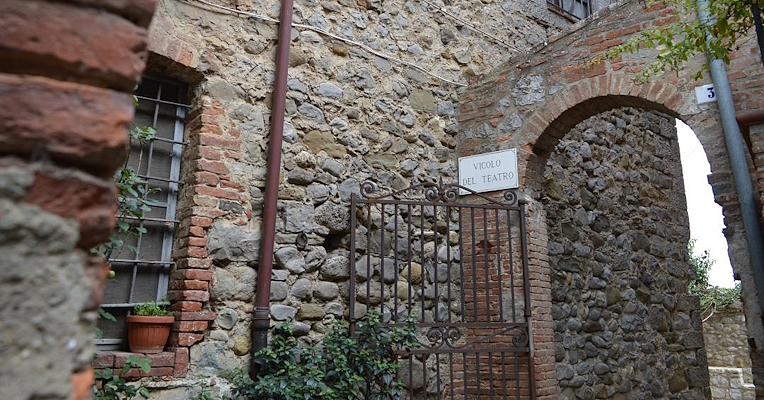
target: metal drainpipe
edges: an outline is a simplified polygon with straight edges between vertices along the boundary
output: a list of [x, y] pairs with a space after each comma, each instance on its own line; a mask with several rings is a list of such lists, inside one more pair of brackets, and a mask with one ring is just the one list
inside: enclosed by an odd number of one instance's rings
[[[253, 347], [255, 352], [267, 346], [267, 337], [270, 324], [269, 306], [276, 218], [279, 187], [281, 155], [283, 139], [283, 129], [285, 112], [286, 94], [291, 36], [293, 5], [293, 0], [282, 0], [278, 39], [275, 82], [271, 120], [263, 217], [263, 229], [261, 245], [261, 250], [252, 327]], [[253, 364], [249, 374], [253, 376], [257, 373], [257, 361], [253, 359]]]
[[[730, 160], [733, 179], [740, 205], [740, 209], [747, 240], [751, 265], [758, 294], [758, 302], [760, 309], [764, 312], [764, 239], [759, 219], [759, 213], [747, 162], [745, 146], [740, 129], [737, 123], [735, 110], [725, 66], [722, 60], [709, 60], [709, 66], [716, 94], [726, 145]], [[708, 0], [697, 0], [699, 17], [704, 25], [710, 25], [711, 21], [708, 12]]]

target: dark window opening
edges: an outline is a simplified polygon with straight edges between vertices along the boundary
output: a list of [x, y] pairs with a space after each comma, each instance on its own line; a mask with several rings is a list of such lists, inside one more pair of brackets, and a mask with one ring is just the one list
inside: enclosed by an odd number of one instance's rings
[[99, 326], [103, 335], [96, 342], [102, 350], [120, 350], [126, 330], [125, 319], [135, 304], [150, 301], [162, 301], [167, 295], [169, 273], [173, 262], [171, 258], [177, 199], [180, 182], [180, 167], [184, 128], [184, 121], [188, 107], [184, 104], [186, 88], [181, 82], [153, 76], [145, 76], [135, 92], [138, 102], [134, 122], [136, 126], [152, 126], [156, 131], [155, 139], [148, 141], [131, 140], [128, 164], [144, 182], [145, 195], [150, 211], [144, 211], [140, 218], [130, 217], [120, 218], [120, 221], [139, 227], [137, 235], [123, 238], [125, 246], [111, 254], [108, 261], [116, 275], [107, 282], [102, 308], [116, 317], [116, 322], [99, 319]]
[[594, 10], [592, 8], [591, 0], [547, 0], [548, 7], [552, 10], [559, 13], [568, 18], [576, 20], [580, 20], [586, 18], [592, 14]]

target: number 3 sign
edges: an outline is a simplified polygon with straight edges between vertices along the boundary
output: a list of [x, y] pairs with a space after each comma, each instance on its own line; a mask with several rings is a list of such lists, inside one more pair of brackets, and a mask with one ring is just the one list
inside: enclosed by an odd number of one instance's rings
[[716, 101], [716, 95], [712, 84], [709, 84], [701, 86], [695, 88], [696, 97], [698, 104], [702, 104]]

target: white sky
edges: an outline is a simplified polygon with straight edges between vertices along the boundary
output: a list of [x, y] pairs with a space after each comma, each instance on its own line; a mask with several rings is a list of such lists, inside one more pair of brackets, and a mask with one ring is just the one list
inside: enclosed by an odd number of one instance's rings
[[712, 190], [707, 180], [707, 176], [710, 172], [710, 166], [707, 160], [706, 155], [699, 141], [691, 129], [681, 121], [677, 119], [677, 127], [685, 189], [690, 224], [691, 238], [697, 239], [695, 247], [695, 253], [700, 254], [707, 249], [715, 262], [710, 271], [709, 280], [711, 285], [726, 287], [734, 287], [734, 281], [727, 251], [727, 242], [721, 231], [724, 227], [721, 207], [714, 202]]

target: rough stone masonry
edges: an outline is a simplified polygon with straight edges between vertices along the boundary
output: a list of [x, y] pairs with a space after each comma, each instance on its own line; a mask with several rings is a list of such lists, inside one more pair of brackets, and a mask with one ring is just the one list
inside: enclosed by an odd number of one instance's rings
[[[307, 341], [317, 341], [331, 324], [348, 313], [348, 279], [353, 268], [348, 259], [349, 201], [351, 194], [360, 194], [360, 183], [370, 179], [386, 190], [401, 189], [417, 182], [456, 181], [456, 106], [460, 87], [437, 78], [466, 83], [472, 76], [489, 71], [510, 55], [541, 43], [570, 23], [547, 9], [546, 2], [489, 1], [433, 5], [417, 1], [340, 1], [295, 1], [281, 183], [270, 313], [274, 323], [291, 319], [296, 332]], [[181, 176], [186, 184], [181, 190], [174, 257], [178, 266], [170, 292], [174, 307], [190, 322], [174, 332], [172, 345], [190, 348], [189, 378], [248, 365], [250, 350], [250, 322], [258, 262], [268, 129], [273, 81], [276, 26], [253, 15], [278, 18], [278, 1], [231, 1], [218, 3], [235, 11], [230, 12], [194, 1], [162, 0], [151, 27], [149, 69], [186, 81], [192, 92], [192, 108], [187, 124], [188, 145], [184, 151]], [[188, 276], [189, 271], [208, 272], [209, 292], [189, 289], [191, 284], [205, 287]], [[210, 325], [190, 323], [201, 312], [214, 312]], [[330, 37], [325, 30], [363, 46]], [[167, 391], [167, 397], [177, 396], [177, 391]], [[372, 52], [393, 56], [388, 59]]]

